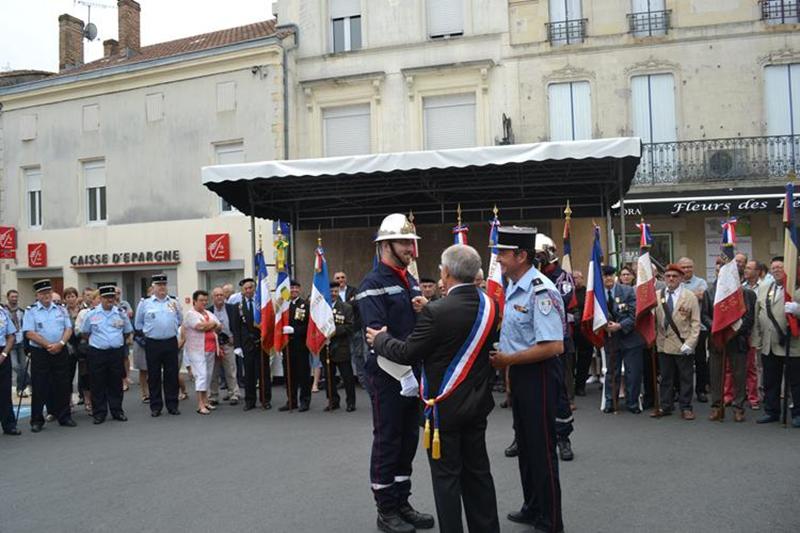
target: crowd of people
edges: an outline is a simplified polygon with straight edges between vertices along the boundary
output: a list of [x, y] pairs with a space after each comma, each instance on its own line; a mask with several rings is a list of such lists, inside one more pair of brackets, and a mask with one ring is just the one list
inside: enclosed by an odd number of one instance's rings
[[[426, 422], [423, 440], [428, 450], [439, 522], [443, 530], [460, 531], [462, 502], [471, 531], [499, 531], [493, 483], [485, 447], [486, 417], [493, 407], [492, 390], [507, 393], [501, 407], [512, 408], [515, 438], [505, 455], [519, 457], [524, 505], [507, 519], [549, 531], [562, 531], [557, 458], [573, 460], [571, 441], [576, 396], [585, 396], [590, 383], [602, 384], [600, 410], [664, 417], [677, 410], [685, 421], [695, 420], [693, 402], [711, 402], [709, 420], [722, 421], [729, 405], [735, 422], [744, 422], [747, 408], [763, 411], [756, 421], [761, 424], [779, 421], [781, 394], [800, 399], [800, 342], [791, 342], [791, 317], [800, 317], [800, 291], [786, 293], [783, 257], [773, 257], [767, 266], [740, 253], [735, 255], [746, 311], [722, 346], [710, 340], [717, 282], [697, 276], [692, 259], [685, 257], [653, 272], [656, 278], [655, 341], [650, 347], [636, 326], [637, 273], [629, 266], [602, 266], [602, 285], [608, 312], [603, 345], [598, 347], [580, 326], [588, 292], [583, 272], [563, 270], [554, 241], [530, 228], [500, 228], [493, 258], [505, 277], [502, 302], [488, 295], [478, 253], [467, 245], [454, 245], [443, 252], [439, 276], [416, 279], [409, 273], [416, 231], [403, 215], [389, 215], [375, 238], [377, 263], [358, 289], [348, 284], [345, 272], [336, 272], [330, 286], [334, 333], [321, 354], [310, 353], [306, 340], [311, 310], [298, 281], [290, 280], [289, 323], [282, 328], [289, 340], [281, 355], [287, 400], [278, 410], [308, 412], [313, 394], [325, 390], [326, 412], [341, 409], [340, 385], [347, 413], [356, 410], [356, 386], [364, 387], [372, 404], [374, 435], [370, 472], [381, 531], [406, 532], [434, 527], [434, 516], [416, 511], [409, 503], [411, 465], [419, 439], [420, 396]], [[238, 292], [230, 285], [195, 291], [186, 310], [168, 293], [166, 275], [158, 274], [134, 310], [114, 284], [54, 294], [49, 279], [35, 282], [36, 302], [23, 310], [16, 290], [9, 290], [0, 317], [0, 417], [5, 435], [20, 435], [12, 403], [12, 380], [19, 400], [31, 394], [30, 431], [40, 433], [48, 420], [74, 428], [73, 410], [82, 404], [97, 425], [109, 417], [124, 422], [123, 393], [129, 388], [129, 365], [138, 370], [141, 400], [155, 417], [180, 414], [179, 401], [188, 399], [186, 379], [194, 382], [195, 412], [208, 417], [224, 401], [247, 410], [272, 408], [271, 364], [262, 347], [255, 279], [241, 279]], [[800, 404], [792, 404], [792, 425], [800, 428]], [[781, 389], [785, 371], [788, 387]], [[726, 260], [720, 255], [717, 272]]]

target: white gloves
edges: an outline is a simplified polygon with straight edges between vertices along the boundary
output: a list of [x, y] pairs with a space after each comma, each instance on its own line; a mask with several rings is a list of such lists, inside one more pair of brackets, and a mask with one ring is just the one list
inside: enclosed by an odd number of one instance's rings
[[691, 347], [684, 343], [681, 347], [681, 351], [682, 355], [686, 355], [687, 356], [693, 354], [694, 350]]
[[790, 314], [797, 316], [800, 316], [800, 305], [796, 302], [791, 301], [785, 303], [785, 313]]
[[401, 395], [405, 397], [413, 397], [418, 396], [419, 392], [419, 385], [417, 380], [411, 369], [407, 373], [402, 376], [400, 380], [401, 388]]
[[243, 352], [241, 348], [235, 348], [234, 350], [234, 354], [238, 357], [243, 358]]
[[294, 334], [294, 328], [291, 326], [283, 326], [282, 333], [285, 335], [290, 335]]

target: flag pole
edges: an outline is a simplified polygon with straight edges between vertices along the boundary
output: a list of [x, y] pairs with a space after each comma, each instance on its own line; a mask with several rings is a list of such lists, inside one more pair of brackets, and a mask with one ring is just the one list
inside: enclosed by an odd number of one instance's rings
[[[328, 399], [328, 412], [333, 412], [332, 395], [332, 389], [333, 377], [331, 373], [330, 348], [329, 341], [328, 339], [324, 345], [326, 365], [326, 384]], [[319, 248], [322, 248], [321, 226], [318, 226], [318, 234], [317, 243]]]
[[[292, 385], [290, 344], [287, 340], [285, 347], [284, 345], [282, 355], [285, 366], [286, 375], [285, 378], [287, 394], [287, 401], [289, 412], [292, 412], [294, 405], [294, 389]], [[280, 218], [278, 221], [278, 236], [275, 243], [276, 253], [276, 270], [279, 271], [285, 269], [285, 252], [282, 246], [283, 237], [281, 227]]]
[[[657, 368], [657, 347], [654, 342], [649, 348], [651, 363], [652, 385], [653, 383], [654, 404], [656, 417], [661, 417], [660, 390], [657, 377], [658, 373]], [[649, 252], [650, 247], [649, 243], [645, 237], [647, 234], [647, 229], [644, 217], [640, 217], [640, 222], [642, 230], [642, 238], [640, 244], [640, 256], [645, 253]]]
[[[260, 365], [259, 395], [262, 408], [266, 408], [265, 376], [265, 363], [264, 350], [261, 337], [259, 334]], [[260, 230], [258, 233], [258, 249], [263, 253], [263, 236]], [[258, 279], [258, 271], [256, 271], [256, 278], [257, 282], [261, 282]], [[261, 305], [260, 300], [257, 304], [260, 311]], [[261, 320], [265, 319], [261, 316]], [[259, 326], [259, 332], [260, 334], [260, 324]]]
[[[784, 292], [789, 301], [794, 301], [794, 295], [796, 282], [797, 260], [797, 249], [793, 246], [788, 246], [787, 237], [791, 238], [795, 230], [796, 226], [794, 220], [794, 188], [793, 186], [796, 176], [794, 169], [790, 169], [787, 176], [791, 182], [787, 187], [787, 194], [785, 209], [789, 216], [784, 218], [785, 227], [784, 262], [788, 259], [786, 252], [791, 252], [793, 256], [789, 263], [791, 272], [787, 271], [785, 273]], [[790, 352], [792, 335], [791, 318], [787, 317], [787, 329], [785, 353], [783, 364], [783, 389], [782, 422], [784, 428], [788, 428], [788, 399], [790, 388], [788, 377], [789, 368], [788, 363]], [[791, 191], [791, 196], [788, 192], [789, 188]], [[800, 401], [800, 399], [792, 399], [795, 401]], [[792, 227], [788, 227], [790, 223]]]

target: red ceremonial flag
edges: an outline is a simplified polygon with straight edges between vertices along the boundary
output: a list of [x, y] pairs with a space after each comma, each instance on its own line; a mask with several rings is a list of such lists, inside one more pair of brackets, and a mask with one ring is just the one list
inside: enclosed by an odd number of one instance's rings
[[594, 240], [591, 258], [587, 272], [587, 289], [581, 324], [582, 331], [586, 338], [596, 347], [603, 347], [605, 336], [605, 326], [608, 321], [608, 311], [605, 293], [603, 289], [603, 281], [601, 268], [602, 252], [600, 241], [600, 227], [594, 226]]
[[734, 260], [735, 232], [736, 219], [732, 218], [722, 223], [722, 250], [727, 261], [721, 268], [717, 278], [715, 295], [713, 307], [712, 340], [717, 347], [721, 349], [736, 333], [735, 324], [744, 316], [746, 309], [737, 265]]
[[315, 252], [314, 273], [309, 307], [310, 311], [307, 333], [306, 344], [312, 354], [319, 355], [322, 349], [335, 332], [336, 328], [332, 308], [327, 265], [322, 247], [320, 243]]
[[[792, 301], [797, 279], [797, 272], [798, 250], [799, 250], [797, 229], [794, 217], [794, 185], [790, 183], [786, 185], [786, 193], [784, 203], [784, 210], [783, 219], [785, 231], [784, 235], [784, 270], [786, 278], [784, 285], [785, 302]], [[789, 330], [792, 336], [796, 337], [800, 336], [800, 328], [797, 317], [792, 314], [786, 314]]]
[[657, 304], [656, 289], [649, 249], [652, 245], [652, 238], [649, 225], [643, 221], [636, 226], [641, 230], [640, 253], [637, 265], [635, 328], [645, 340], [648, 347], [652, 346], [656, 341], [655, 318], [653, 311]]

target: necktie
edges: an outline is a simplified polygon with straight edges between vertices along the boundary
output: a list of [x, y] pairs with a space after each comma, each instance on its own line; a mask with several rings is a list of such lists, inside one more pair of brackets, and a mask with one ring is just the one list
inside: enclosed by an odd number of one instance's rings
[[667, 305], [668, 310], [671, 315], [674, 311], [674, 303], [673, 299], [674, 295], [674, 290], [669, 290], [668, 292]]
[[247, 301], [247, 311], [252, 321], [253, 315], [252, 299], [248, 298]]

